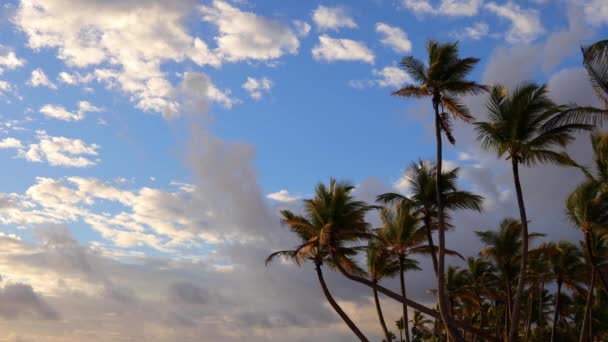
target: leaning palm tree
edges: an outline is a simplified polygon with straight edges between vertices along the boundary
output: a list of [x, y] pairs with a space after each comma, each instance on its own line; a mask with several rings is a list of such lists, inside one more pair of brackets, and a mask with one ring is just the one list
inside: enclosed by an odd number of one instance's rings
[[[416, 83], [404, 87], [392, 93], [400, 97], [415, 98], [431, 97], [434, 111], [437, 155], [437, 169], [442, 171], [442, 133], [443, 131], [450, 142], [454, 143], [450, 120], [448, 112], [454, 117], [470, 122], [472, 118], [467, 108], [457, 97], [464, 95], [473, 95], [482, 93], [486, 88], [473, 81], [468, 81], [466, 77], [480, 60], [476, 58], [460, 58], [459, 53], [458, 43], [440, 43], [431, 40], [427, 42], [428, 63], [426, 64], [412, 56], [404, 57], [400, 65]], [[441, 192], [441, 172], [436, 172], [436, 189], [438, 220], [438, 234], [439, 244], [437, 266], [437, 282], [439, 307], [443, 322], [452, 337], [456, 340], [463, 340], [454, 327], [449, 326], [449, 314], [447, 310], [447, 298], [444, 291], [445, 247], [445, 240], [444, 207]]]
[[375, 241], [370, 241], [367, 251], [367, 262], [368, 272], [370, 275], [374, 285], [372, 289], [378, 317], [381, 326], [387, 341], [391, 342], [391, 338], [382, 311], [378, 295], [377, 285], [383, 278], [392, 278], [401, 272], [402, 273], [406, 270], [419, 269], [417, 261], [411, 259], [401, 260], [402, 259], [396, 260], [393, 256], [390, 251], [383, 246], [381, 242]]
[[359, 247], [348, 247], [348, 244], [370, 237], [369, 224], [365, 220], [365, 214], [371, 208], [363, 202], [354, 200], [350, 193], [355, 188], [347, 183], [337, 182], [332, 178], [328, 187], [322, 183], [317, 186], [314, 198], [304, 200], [305, 215], [297, 215], [287, 210], [280, 211], [283, 217], [282, 221], [300, 240], [300, 244], [292, 250], [274, 252], [265, 260], [268, 265], [275, 257], [283, 257], [293, 260], [298, 266], [308, 259], [314, 263], [316, 272], [324, 294], [332, 307], [339, 315], [356, 336], [362, 341], [369, 341], [333, 298], [325, 282], [322, 271], [322, 265], [347, 271], [354, 274], [360, 274], [364, 273], [351, 258], [357, 254]]
[[547, 243], [542, 245], [541, 248], [548, 250], [553, 248], [554, 252], [550, 254], [549, 258], [551, 265], [551, 269], [557, 286], [555, 298], [553, 323], [551, 333], [551, 342], [555, 341], [561, 302], [560, 302], [562, 295], [561, 291], [564, 284], [575, 287], [576, 283], [580, 278], [581, 271], [584, 267], [581, 261], [582, 253], [575, 244], [567, 241], [561, 241], [557, 243]]
[[[437, 207], [436, 184], [436, 167], [430, 162], [421, 160], [411, 164], [405, 172], [406, 181], [409, 185], [407, 191], [409, 195], [407, 196], [397, 193], [385, 193], [378, 196], [376, 200], [386, 203], [399, 202], [411, 207], [422, 220], [425, 230], [427, 241], [430, 247], [432, 260], [435, 273], [437, 274], [437, 257], [436, 248], [433, 240], [432, 231], [436, 230], [438, 213]], [[451, 170], [443, 170], [441, 178], [441, 187], [444, 210], [449, 213], [454, 211], [463, 209], [480, 211], [483, 197], [467, 191], [459, 190], [457, 186], [458, 175], [460, 170], [458, 167]]]
[[508, 341], [512, 342], [518, 339], [518, 329], [528, 261], [528, 221], [520, 182], [519, 169], [520, 165], [531, 167], [541, 164], [550, 163], [559, 165], [576, 166], [575, 162], [564, 152], [558, 152], [553, 149], [557, 146], [564, 147], [574, 139], [574, 132], [583, 129], [590, 129], [594, 126], [575, 123], [566, 123], [547, 128], [547, 123], [561, 113], [564, 108], [556, 105], [549, 97], [546, 86], [540, 86], [530, 83], [525, 83], [517, 87], [510, 95], [505, 87], [499, 85], [492, 88], [487, 106], [488, 114], [488, 122], [476, 122], [476, 129], [483, 148], [495, 151], [500, 158], [510, 159], [519, 210], [522, 233], [521, 263], [517, 288], [513, 303], [510, 320], [511, 327], [509, 333]]

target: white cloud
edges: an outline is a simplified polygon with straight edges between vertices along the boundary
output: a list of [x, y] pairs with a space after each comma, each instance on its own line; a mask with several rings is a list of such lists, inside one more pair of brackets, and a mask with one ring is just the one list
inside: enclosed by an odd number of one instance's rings
[[49, 136], [41, 130], [37, 135], [38, 142], [29, 145], [27, 148], [19, 149], [18, 156], [32, 162], [45, 162], [52, 166], [73, 167], [81, 168], [94, 166], [98, 161], [89, 159], [89, 156], [98, 156], [97, 150], [101, 147], [95, 144], [88, 144], [79, 139], [72, 139], [64, 137], [59, 137]]
[[288, 191], [283, 189], [277, 192], [271, 193], [266, 195], [266, 197], [275, 201], [279, 202], [288, 203], [293, 202], [299, 199], [299, 197], [291, 195]]
[[22, 148], [22, 144], [20, 140], [10, 137], [8, 137], [1, 140], [0, 141], [0, 149], [17, 149]]
[[276, 21], [262, 17], [250, 12], [244, 12], [224, 1], [214, 0], [210, 6], [200, 6], [204, 21], [210, 22], [216, 26], [219, 32], [219, 36], [215, 38], [217, 46], [214, 52], [223, 60], [234, 62], [245, 60], [257, 60], [268, 61], [276, 59], [286, 54], [296, 54], [299, 46], [299, 41], [296, 35], [288, 26]]
[[78, 104], [78, 110], [74, 113], [67, 110], [63, 107], [58, 105], [47, 104], [41, 107], [39, 111], [42, 114], [48, 117], [64, 121], [78, 121], [83, 119], [88, 112], [99, 112], [103, 110], [93, 105], [87, 101], [80, 101]]
[[497, 15], [510, 21], [512, 26], [506, 35], [506, 40], [513, 43], [526, 42], [530, 42], [542, 35], [545, 31], [542, 25], [539, 12], [533, 9], [523, 9], [517, 4], [510, 1], [503, 5], [499, 5], [494, 2], [485, 3], [485, 8]]
[[10, 91], [12, 88], [11, 84], [5, 81], [0, 80], [0, 93]]
[[461, 31], [451, 34], [455, 37], [460, 40], [479, 40], [489, 34], [489, 25], [484, 22], [477, 22], [470, 26], [466, 27]]
[[262, 98], [264, 92], [268, 93], [273, 85], [271, 81], [267, 78], [263, 78], [257, 79], [250, 77], [248, 77], [246, 82], [242, 84], [242, 88], [246, 90], [253, 99], [258, 100]]
[[585, 3], [583, 3], [584, 9], [585, 14], [589, 21], [595, 26], [608, 25], [608, 2], [604, 0], [589, 0]]
[[310, 33], [311, 27], [309, 23], [299, 20], [294, 20], [293, 23], [294, 26], [299, 37], [306, 37]]
[[319, 38], [319, 44], [312, 49], [312, 54], [314, 59], [332, 62], [333, 61], [362, 61], [368, 63], [373, 64], [375, 56], [373, 52], [362, 42], [346, 39], [336, 39], [332, 38], [327, 35], [321, 35]]
[[54, 83], [49, 80], [47, 76], [42, 69], [38, 68], [34, 70], [33, 70], [31, 74], [31, 77], [28, 84], [29, 84], [34, 87], [44, 86], [53, 89], [57, 89], [57, 87]]
[[393, 66], [389, 66], [382, 69], [372, 69], [372, 74], [377, 77], [370, 80], [351, 80], [349, 83], [350, 86], [357, 89], [362, 89], [375, 86], [384, 87], [388, 87], [397, 88], [409, 83], [413, 83], [411, 77], [403, 70], [397, 67]]
[[404, 7], [412, 11], [416, 14], [428, 14], [439, 15], [439, 14], [451, 16], [473, 16], [477, 15], [482, 4], [483, 0], [442, 0], [437, 8], [433, 6], [429, 0], [403, 0], [402, 3]]
[[412, 42], [408, 39], [407, 34], [397, 27], [394, 27], [384, 23], [376, 23], [376, 32], [381, 34], [383, 37], [381, 40], [382, 43], [392, 48], [395, 52], [402, 53], [409, 53], [412, 48]]
[[344, 8], [340, 7], [328, 7], [320, 5], [313, 11], [312, 18], [319, 30], [337, 30], [342, 27], [349, 28], [356, 28], [357, 25]]
[[25, 64], [25, 60], [21, 58], [18, 58], [13, 50], [6, 47], [0, 45], [0, 74], [2, 74], [5, 68], [11, 70], [21, 67]]

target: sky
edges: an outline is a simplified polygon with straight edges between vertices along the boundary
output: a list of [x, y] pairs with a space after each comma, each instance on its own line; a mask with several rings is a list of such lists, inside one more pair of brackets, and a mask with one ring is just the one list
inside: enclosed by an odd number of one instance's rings
[[[309, 264], [299, 267], [280, 262], [266, 268], [263, 261], [269, 253], [297, 243], [279, 223], [279, 209], [300, 210], [300, 200], [311, 195], [315, 185], [332, 177], [353, 182], [357, 197], [370, 202], [383, 191], [407, 191], [407, 165], [419, 159], [432, 159], [435, 149], [430, 101], [392, 98], [390, 92], [412, 81], [399, 67], [400, 59], [409, 54], [424, 59], [426, 40], [459, 41], [462, 55], [482, 59], [470, 77], [484, 84], [503, 84], [511, 88], [525, 81], [546, 83], [555, 102], [599, 106], [581, 63], [580, 46], [608, 37], [608, 3], [602, 0], [371, 0], [367, 1], [139, 0], [3, 0], [0, 5], [0, 157], [3, 173], [0, 182], [0, 341], [232, 341], [315, 340], [352, 341], [351, 333], [326, 303]], [[445, 147], [446, 167], [460, 167], [460, 186], [486, 197], [482, 214], [460, 213], [454, 216], [455, 230], [448, 235], [448, 247], [473, 256], [482, 247], [473, 231], [496, 228], [500, 219], [517, 214], [509, 163], [480, 148], [470, 125], [455, 124], [456, 145]], [[566, 194], [583, 178], [577, 170], [545, 166], [521, 171], [531, 230], [547, 234], [547, 240], [580, 239], [579, 233], [566, 222], [562, 209]], [[351, 317], [371, 339], [382, 338], [369, 290], [327, 271], [328, 286]], [[421, 260], [424, 270], [407, 281], [408, 291], [415, 300], [433, 306], [433, 298], [425, 293], [434, 286], [428, 260]], [[591, 162], [588, 137], [582, 134], [568, 149], [578, 162]], [[484, 120], [484, 96], [465, 98], [476, 119]], [[399, 303], [382, 299], [389, 323], [399, 318]]]

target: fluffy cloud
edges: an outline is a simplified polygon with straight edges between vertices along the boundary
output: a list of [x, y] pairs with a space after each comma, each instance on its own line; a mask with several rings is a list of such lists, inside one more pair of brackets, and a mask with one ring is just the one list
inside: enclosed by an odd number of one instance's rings
[[603, 0], [589, 0], [583, 3], [584, 9], [586, 16], [592, 24], [597, 26], [604, 25], [608, 24], [608, 3]]
[[392, 48], [395, 52], [402, 53], [408, 53], [411, 51], [412, 47], [411, 41], [408, 39], [407, 34], [397, 27], [394, 27], [384, 23], [376, 23], [376, 32], [382, 35], [384, 37], [380, 40], [383, 44]]
[[257, 100], [261, 99], [264, 92], [269, 92], [273, 84], [268, 78], [263, 78], [257, 79], [248, 77], [246, 82], [241, 87], [246, 90], [253, 99]]
[[0, 149], [15, 149], [22, 148], [22, 144], [20, 140], [10, 137], [8, 137], [1, 140], [0, 141]]
[[34, 87], [47, 87], [53, 89], [57, 89], [57, 87], [54, 83], [49, 80], [47, 76], [42, 69], [38, 68], [34, 70], [33, 70], [31, 74], [31, 77], [28, 83], [29, 84]]
[[489, 25], [484, 22], [478, 22], [470, 26], [466, 27], [460, 31], [452, 34], [455, 37], [460, 40], [479, 40], [489, 34]]
[[374, 86], [398, 88], [399, 87], [412, 82], [411, 77], [403, 70], [397, 67], [393, 66], [389, 66], [379, 70], [375, 69], [372, 70], [372, 74], [377, 77], [375, 79], [367, 80], [353, 80], [349, 82], [349, 85], [357, 89], [362, 89]]
[[45, 162], [52, 166], [75, 167], [90, 167], [96, 165], [97, 161], [89, 159], [89, 156], [98, 156], [97, 150], [101, 147], [95, 144], [88, 144], [79, 139], [74, 139], [63, 137], [57, 137], [49, 136], [43, 131], [37, 134], [38, 142], [31, 144], [26, 148], [19, 150], [19, 156], [31, 162]]
[[23, 66], [25, 64], [25, 60], [21, 58], [18, 58], [13, 50], [6, 47], [0, 45], [0, 74], [2, 74], [5, 69], [13, 70]]
[[291, 195], [288, 191], [283, 189], [283, 190], [278, 191], [273, 193], [267, 194], [266, 197], [275, 201], [279, 202], [290, 203], [295, 201], [299, 199], [299, 197]]
[[299, 20], [294, 20], [293, 23], [294, 26], [299, 37], [305, 37], [310, 33], [311, 27], [309, 23]]
[[319, 38], [319, 44], [312, 49], [313, 59], [318, 60], [333, 62], [331, 61], [362, 61], [368, 63], [373, 64], [375, 57], [373, 52], [362, 42], [346, 39], [338, 39], [332, 38], [327, 35], [321, 35]]
[[103, 110], [93, 105], [87, 101], [80, 101], [78, 104], [78, 108], [75, 112], [71, 112], [67, 110], [63, 107], [58, 105], [47, 104], [41, 107], [39, 111], [42, 114], [48, 117], [64, 121], [78, 121], [84, 119], [84, 118], [88, 112], [99, 112]]
[[540, 19], [540, 14], [537, 10], [531, 9], [523, 9], [517, 4], [512, 2], [508, 2], [504, 5], [500, 5], [494, 2], [485, 3], [485, 8], [498, 16], [508, 20], [511, 22], [511, 28], [506, 34], [506, 40], [513, 43], [522, 42], [530, 42], [536, 39], [545, 32]]
[[477, 14], [482, 4], [482, 0], [441, 0], [438, 7], [434, 7], [429, 0], [403, 0], [402, 2], [403, 6], [417, 14], [433, 14], [437, 15], [440, 14], [452, 16], [473, 16]]
[[320, 5], [313, 11], [312, 18], [319, 30], [337, 30], [344, 27], [347, 28], [356, 28], [357, 25], [344, 8], [340, 7], [328, 7]]
[[268, 61], [276, 59], [286, 54], [295, 54], [299, 46], [299, 41], [295, 33], [287, 26], [279, 22], [262, 17], [250, 12], [244, 12], [224, 1], [214, 0], [210, 6], [201, 6], [200, 10], [203, 15], [203, 20], [211, 23], [217, 27], [219, 34], [215, 39], [217, 46], [215, 53], [223, 60], [234, 62], [245, 60], [259, 60]]

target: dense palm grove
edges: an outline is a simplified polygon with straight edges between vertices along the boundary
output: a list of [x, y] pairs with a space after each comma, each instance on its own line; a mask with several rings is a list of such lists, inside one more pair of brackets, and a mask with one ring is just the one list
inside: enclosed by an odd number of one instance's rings
[[[317, 186], [314, 197], [304, 201], [304, 213], [299, 215], [286, 210], [282, 211], [283, 222], [301, 241], [294, 249], [272, 253], [266, 260], [267, 264], [277, 257], [285, 257], [300, 265], [309, 260], [314, 265], [323, 293], [335, 311], [362, 342], [369, 340], [334, 299], [323, 277], [324, 266], [370, 288], [385, 341], [606, 341], [608, 336], [608, 134], [597, 129], [608, 113], [608, 39], [582, 49], [583, 61], [594, 89], [604, 108], [583, 107], [553, 103], [545, 85], [524, 82], [514, 89], [479, 84], [466, 78], [480, 60], [473, 58], [460, 58], [457, 43], [427, 43], [428, 62], [408, 56], [400, 64], [416, 83], [392, 92], [396, 96], [406, 98], [430, 98], [434, 116], [437, 153], [435, 162], [419, 161], [410, 165], [407, 195], [392, 193], [380, 194], [374, 204], [359, 201], [352, 196], [353, 185], [335, 180]], [[481, 211], [483, 197], [458, 188], [458, 169], [448, 170], [442, 165], [442, 139], [455, 143], [451, 122], [454, 118], [473, 124], [483, 148], [492, 151], [511, 166], [519, 216], [501, 219], [493, 230], [475, 232], [485, 247], [475, 256], [464, 257], [446, 246], [445, 231], [458, 228], [450, 224], [453, 213], [460, 210]], [[521, 167], [534, 167], [543, 164], [576, 168], [584, 175], [584, 181], [571, 192], [564, 204], [565, 215], [573, 226], [580, 230], [580, 241], [546, 241], [543, 235], [529, 230], [525, 201], [525, 189], [521, 187], [519, 171]], [[407, 298], [407, 271], [419, 270], [418, 257], [430, 257], [437, 286], [429, 291], [436, 297], [436, 307], [429, 308]], [[594, 165], [581, 165], [564, 151], [578, 134], [590, 134]], [[477, 123], [462, 100], [466, 95], [482, 95], [487, 97], [486, 113], [475, 115], [485, 119]], [[402, 303], [402, 316], [397, 321], [383, 315], [379, 293]], [[372, 227], [365, 217], [372, 211], [379, 211], [380, 227]], [[399, 278], [400, 289], [392, 290], [381, 285], [384, 279]], [[446, 265], [446, 254], [462, 259], [461, 266]], [[359, 261], [364, 254], [366, 258], [365, 269]]]

